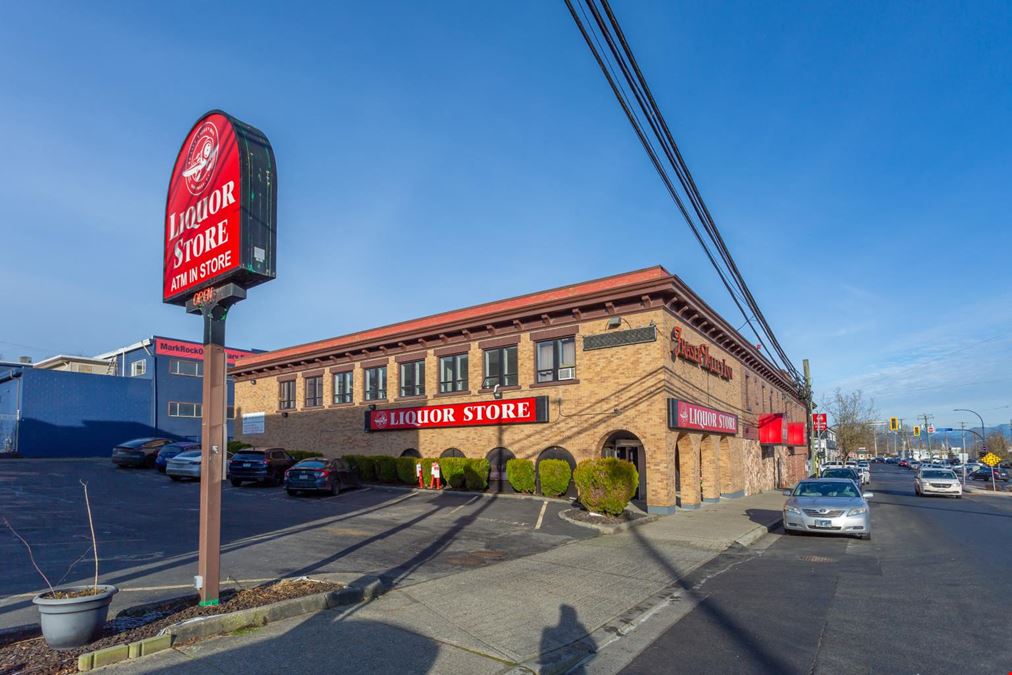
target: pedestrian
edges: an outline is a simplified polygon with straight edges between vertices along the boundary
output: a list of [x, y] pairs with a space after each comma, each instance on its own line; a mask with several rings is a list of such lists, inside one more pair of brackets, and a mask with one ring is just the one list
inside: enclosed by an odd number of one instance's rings
[[441, 483], [441, 479], [440, 468], [438, 462], [433, 462], [431, 468], [430, 489], [442, 489]]

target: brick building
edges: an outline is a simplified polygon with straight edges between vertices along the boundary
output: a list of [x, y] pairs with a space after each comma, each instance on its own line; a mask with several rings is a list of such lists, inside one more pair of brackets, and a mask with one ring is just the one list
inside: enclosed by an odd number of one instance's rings
[[249, 443], [321, 451], [328, 455], [359, 454], [490, 457], [492, 482], [505, 477], [506, 459], [561, 457], [573, 464], [590, 457], [616, 456], [636, 463], [642, 480], [637, 498], [652, 512], [666, 513], [712, 501], [789, 485], [805, 476], [805, 408], [795, 384], [674, 275], [659, 266], [256, 355], [239, 361], [233, 369], [237, 413], [244, 419], [238, 437]]

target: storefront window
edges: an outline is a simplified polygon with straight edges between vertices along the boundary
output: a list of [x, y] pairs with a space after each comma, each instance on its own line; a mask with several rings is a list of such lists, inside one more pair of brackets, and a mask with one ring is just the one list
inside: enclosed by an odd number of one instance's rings
[[334, 403], [352, 403], [353, 372], [349, 371], [334, 374], [333, 378], [334, 392]]
[[386, 399], [386, 392], [387, 370], [385, 365], [380, 367], [370, 368], [365, 370], [365, 400], [379, 400]]
[[440, 393], [464, 391], [468, 389], [468, 354], [460, 354], [451, 356], [441, 357], [439, 362], [440, 380]]
[[497, 385], [501, 387], [517, 385], [517, 347], [513, 346], [484, 350], [484, 371], [483, 388], [489, 389]]
[[323, 393], [322, 376], [305, 377], [305, 407], [314, 407], [321, 406], [323, 402]]
[[425, 394], [424, 379], [424, 360], [420, 360], [401, 364], [400, 369], [400, 397], [420, 396]]
[[295, 380], [287, 380], [279, 383], [279, 409], [284, 410], [295, 409]]
[[545, 341], [536, 343], [537, 373], [537, 382], [544, 382], [570, 380], [575, 379], [575, 337], [567, 337], [561, 339]]

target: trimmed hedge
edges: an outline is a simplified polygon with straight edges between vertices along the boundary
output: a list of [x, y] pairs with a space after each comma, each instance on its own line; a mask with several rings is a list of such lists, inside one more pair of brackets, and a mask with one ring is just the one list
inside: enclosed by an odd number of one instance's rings
[[490, 469], [490, 463], [486, 458], [479, 459], [465, 459], [464, 473], [465, 487], [469, 490], [483, 490], [487, 489]]
[[630, 462], [614, 458], [598, 458], [580, 462], [575, 471], [573, 477], [577, 486], [580, 502], [590, 511], [617, 516], [621, 514], [636, 491], [639, 483], [639, 477], [636, 467]]
[[544, 459], [538, 465], [538, 472], [540, 480], [542, 494], [551, 497], [557, 497], [566, 493], [569, 487], [572, 474], [569, 464], [563, 459]]
[[362, 481], [373, 482], [377, 480], [376, 471], [375, 456], [355, 455], [345, 455], [344, 458], [358, 474]]
[[312, 451], [288, 450], [287, 454], [297, 461], [309, 458], [316, 457], [323, 457], [323, 453]]
[[376, 471], [376, 476], [378, 481], [388, 483], [395, 482], [398, 480], [397, 463], [397, 457], [379, 455], [375, 457]]
[[416, 463], [420, 460], [417, 458], [404, 456], [396, 458], [397, 474], [399, 481], [408, 485], [417, 485], [416, 467]]
[[481, 490], [487, 489], [490, 466], [488, 460], [451, 457], [437, 458], [396, 457], [380, 455], [345, 455], [344, 458], [365, 482], [399, 482], [409, 485], [417, 485], [417, 478], [415, 472], [416, 463], [422, 463], [424, 485], [428, 486], [431, 481], [431, 466], [436, 460], [440, 464], [442, 483], [456, 489]]
[[536, 485], [534, 464], [532, 460], [528, 459], [508, 459], [506, 465], [507, 480], [515, 491], [519, 493], [534, 494]]

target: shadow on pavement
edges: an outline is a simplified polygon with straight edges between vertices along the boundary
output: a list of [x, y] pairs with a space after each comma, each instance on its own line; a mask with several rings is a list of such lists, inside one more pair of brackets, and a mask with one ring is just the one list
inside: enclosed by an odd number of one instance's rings
[[782, 512], [778, 510], [750, 508], [745, 511], [750, 520], [759, 525], [770, 528], [772, 524], [776, 523], [782, 518]]

